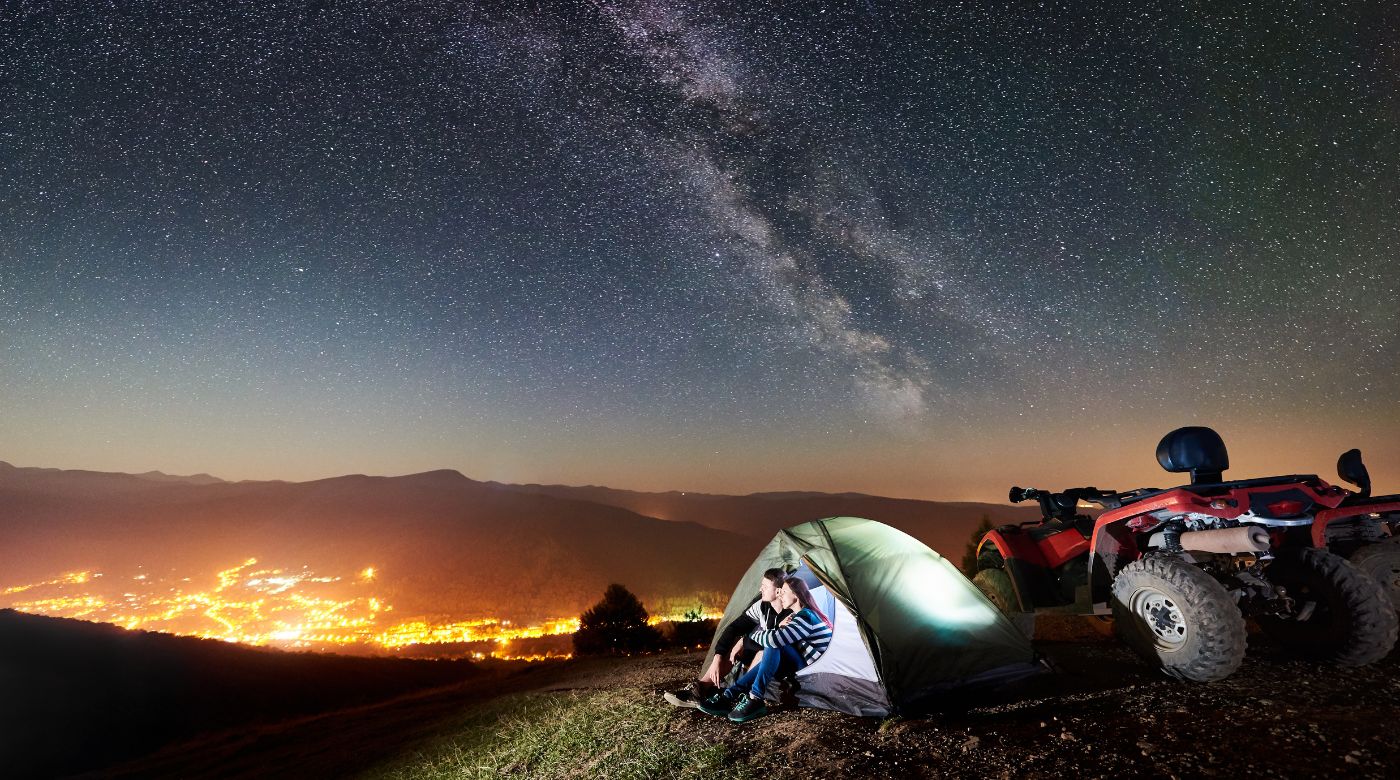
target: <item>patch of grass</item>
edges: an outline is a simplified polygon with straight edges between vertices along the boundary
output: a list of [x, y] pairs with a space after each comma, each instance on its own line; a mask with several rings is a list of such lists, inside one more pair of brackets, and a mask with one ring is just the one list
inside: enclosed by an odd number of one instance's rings
[[519, 694], [501, 698], [444, 727], [442, 735], [417, 749], [414, 755], [365, 773], [362, 777], [389, 780], [428, 778], [609, 778], [647, 780], [658, 778], [728, 778], [742, 780], [751, 776], [749, 769], [727, 755], [724, 745], [710, 744], [694, 738], [678, 738], [666, 729], [670, 709], [627, 691], [609, 690]]
[[883, 719], [878, 728], [878, 733], [882, 735], [887, 733], [903, 722], [903, 718], [896, 715], [887, 717]]

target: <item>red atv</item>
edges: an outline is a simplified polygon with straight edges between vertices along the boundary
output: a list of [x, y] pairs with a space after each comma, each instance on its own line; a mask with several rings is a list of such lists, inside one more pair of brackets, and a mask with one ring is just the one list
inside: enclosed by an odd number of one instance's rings
[[[1266, 632], [1311, 658], [1357, 667], [1384, 658], [1397, 640], [1397, 617], [1388, 591], [1395, 592], [1400, 564], [1400, 495], [1370, 497], [1370, 479], [1356, 449], [1343, 454], [1338, 465], [1340, 477], [1359, 486], [1355, 493], [1305, 474], [1225, 482], [1228, 457], [1223, 441], [1211, 428], [1187, 427], [1169, 433], [1156, 449], [1159, 463], [1169, 472], [1190, 472], [1192, 484], [1166, 490], [1147, 488], [1120, 493], [1088, 487], [1058, 493], [1012, 487], [1010, 501], [1038, 500], [1044, 517], [1037, 522], [999, 527], [985, 535], [979, 546], [975, 582], [994, 603], [1007, 612], [1053, 611], [1113, 617], [1117, 634], [1145, 659], [1174, 677], [1203, 682], [1229, 676], [1242, 663], [1246, 642], [1245, 615], [1255, 620]], [[1080, 512], [1081, 502], [1104, 508], [1096, 518]]]

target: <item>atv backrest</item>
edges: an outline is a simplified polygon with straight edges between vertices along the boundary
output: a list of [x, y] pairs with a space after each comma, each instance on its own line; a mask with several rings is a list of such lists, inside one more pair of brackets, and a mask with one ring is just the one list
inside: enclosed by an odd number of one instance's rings
[[1360, 490], [1358, 496], [1363, 498], [1369, 497], [1371, 489], [1371, 483], [1368, 471], [1362, 460], [1360, 449], [1351, 449], [1341, 455], [1337, 465], [1339, 477], [1343, 480], [1358, 486]]
[[1228, 454], [1223, 440], [1213, 429], [1206, 427], [1183, 427], [1168, 433], [1159, 443], [1156, 454], [1160, 465], [1169, 472], [1190, 472], [1193, 484], [1222, 482], [1224, 470], [1229, 468]]

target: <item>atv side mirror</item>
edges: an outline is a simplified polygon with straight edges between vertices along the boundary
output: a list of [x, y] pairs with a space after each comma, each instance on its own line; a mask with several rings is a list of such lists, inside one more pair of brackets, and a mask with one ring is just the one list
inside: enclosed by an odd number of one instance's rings
[[1371, 484], [1368, 471], [1362, 460], [1360, 449], [1354, 448], [1342, 454], [1339, 459], [1337, 465], [1338, 474], [1341, 479], [1356, 485], [1360, 488], [1358, 496], [1365, 498], [1370, 496]]

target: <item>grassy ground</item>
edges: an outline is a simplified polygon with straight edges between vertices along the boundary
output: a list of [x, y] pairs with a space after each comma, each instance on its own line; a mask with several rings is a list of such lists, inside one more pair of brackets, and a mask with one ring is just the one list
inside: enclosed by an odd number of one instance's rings
[[752, 776], [744, 765], [736, 765], [724, 745], [674, 738], [666, 726], [673, 713], [635, 690], [571, 691], [507, 696], [442, 727], [448, 735], [420, 746], [403, 759], [366, 772], [362, 777], [377, 780], [400, 780], [442, 778], [469, 780], [514, 776], [544, 778], [609, 777], [624, 780], [651, 780], [655, 778], [746, 778]]

